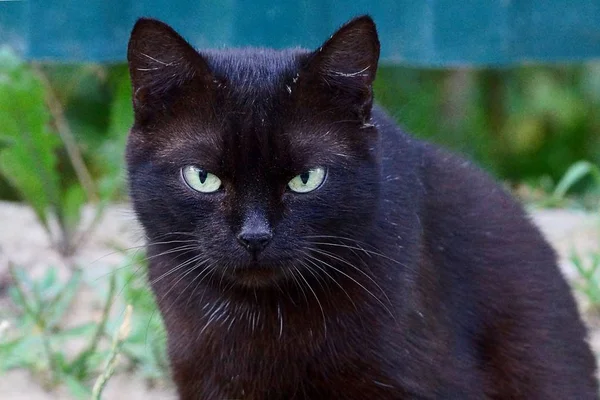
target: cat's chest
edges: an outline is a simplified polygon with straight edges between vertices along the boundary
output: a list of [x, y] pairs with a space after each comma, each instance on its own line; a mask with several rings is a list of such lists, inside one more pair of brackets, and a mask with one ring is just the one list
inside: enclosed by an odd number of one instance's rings
[[184, 386], [203, 393], [198, 398], [282, 399], [357, 398], [399, 399], [400, 389], [384, 369], [372, 367], [380, 362], [377, 342], [358, 334], [358, 330], [347, 329], [331, 320], [326, 326], [320, 318], [314, 326], [304, 326], [294, 322], [286, 312], [281, 316], [264, 313], [252, 316], [239, 313], [229, 318], [208, 312], [193, 324], [188, 325], [169, 336], [169, 347], [174, 365], [174, 378]]
[[267, 327], [258, 321], [255, 328], [233, 324], [222, 329], [216, 324], [205, 329], [195, 340], [182, 340], [173, 346], [179, 354], [172, 359], [183, 360], [182, 353], [186, 353], [188, 362], [174, 365], [174, 370], [186, 379], [182, 386], [197, 388], [189, 398], [218, 399], [228, 398], [272, 400], [295, 399], [382, 399], [435, 398], [434, 392], [429, 390], [438, 386], [434, 367], [427, 369], [432, 372], [416, 381], [410, 370], [419, 371], [407, 365], [402, 375], [392, 359], [398, 359], [393, 350], [383, 351], [379, 336], [361, 336], [358, 332], [330, 323], [325, 332], [323, 327], [305, 330], [298, 326], [284, 326], [282, 330], [278, 324]]
[[210, 381], [219, 387], [220, 396], [214, 398], [236, 398], [252, 400], [281, 400], [296, 399], [300, 400], [327, 399], [361, 400], [366, 399], [406, 399], [415, 397], [407, 396], [400, 384], [381, 371], [370, 370], [363, 365], [348, 363], [330, 367], [327, 358], [316, 358], [308, 362], [292, 358], [288, 359], [265, 359], [265, 363], [256, 355], [245, 359], [237, 359], [234, 367], [228, 370], [222, 362], [210, 377], [203, 377], [203, 381]]

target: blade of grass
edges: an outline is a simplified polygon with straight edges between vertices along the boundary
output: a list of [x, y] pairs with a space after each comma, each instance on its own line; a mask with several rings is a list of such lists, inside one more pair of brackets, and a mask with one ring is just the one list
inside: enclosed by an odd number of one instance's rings
[[570, 188], [586, 176], [591, 175], [597, 184], [600, 185], [600, 167], [597, 166], [587, 161], [579, 161], [572, 165], [567, 171], [556, 186], [552, 196], [553, 201], [559, 201], [564, 198], [566, 194], [570, 189]]
[[127, 338], [131, 329], [131, 317], [133, 309], [131, 305], [127, 305], [123, 322], [118, 331], [114, 336], [111, 351], [106, 361], [103, 372], [96, 381], [93, 388], [91, 400], [100, 400], [102, 392], [111, 376], [113, 375], [117, 364], [118, 363], [120, 351], [124, 342]]

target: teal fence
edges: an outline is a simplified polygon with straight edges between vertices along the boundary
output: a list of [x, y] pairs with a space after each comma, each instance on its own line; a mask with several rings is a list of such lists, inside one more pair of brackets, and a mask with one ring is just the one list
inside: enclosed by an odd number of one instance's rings
[[299, 45], [311, 48], [317, 46], [344, 21], [359, 14], [370, 13], [377, 22], [381, 36], [383, 61], [418, 66], [504, 66], [516, 63], [578, 61], [600, 57], [600, 1], [593, 0], [355, 0], [351, 2], [324, 0], [238, 1], [226, 0], [103, 0], [0, 1], [0, 44], [9, 44], [27, 59], [67, 62], [123, 62], [129, 32], [136, 18], [143, 16], [157, 17], [172, 25], [197, 47], [249, 46], [267, 46], [279, 48]]

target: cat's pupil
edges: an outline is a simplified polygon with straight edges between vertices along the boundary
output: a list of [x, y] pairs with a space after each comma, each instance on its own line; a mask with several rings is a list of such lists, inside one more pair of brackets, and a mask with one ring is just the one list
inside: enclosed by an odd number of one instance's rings
[[304, 173], [300, 174], [300, 178], [303, 184], [306, 184], [308, 182], [310, 175], [309, 171]]
[[204, 184], [207, 178], [208, 173], [207, 172], [203, 170], [199, 170], [198, 173], [199, 179], [202, 184]]

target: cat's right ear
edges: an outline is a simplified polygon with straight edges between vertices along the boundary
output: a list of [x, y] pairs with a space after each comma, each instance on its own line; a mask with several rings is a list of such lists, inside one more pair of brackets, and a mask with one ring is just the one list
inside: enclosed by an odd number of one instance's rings
[[373, 100], [373, 91], [372, 87], [376, 74], [380, 51], [380, 45], [376, 28], [374, 21], [367, 14], [347, 22], [339, 29], [316, 51], [312, 54], [305, 71], [309, 76], [316, 77], [323, 90], [333, 93], [338, 102], [345, 103], [346, 108], [353, 111], [360, 118], [364, 121], [369, 119]]
[[142, 124], [152, 116], [165, 111], [182, 87], [194, 81], [207, 88], [213, 80], [209, 68], [202, 56], [183, 38], [176, 31], [166, 24], [158, 20], [143, 18], [137, 21], [132, 31], [129, 42], [127, 56], [133, 92], [133, 104], [136, 121]]

